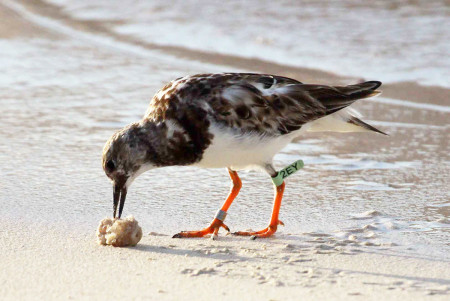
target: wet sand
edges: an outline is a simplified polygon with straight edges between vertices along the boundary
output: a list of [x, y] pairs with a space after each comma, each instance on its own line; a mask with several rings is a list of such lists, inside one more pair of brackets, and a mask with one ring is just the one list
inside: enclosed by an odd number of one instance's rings
[[[198, 61], [223, 66], [228, 70], [245, 69], [248, 71], [281, 75], [299, 79], [306, 83], [331, 84], [348, 84], [357, 81], [372, 80], [367, 78], [360, 78], [344, 77], [328, 72], [314, 69], [293, 67], [288, 65], [284, 65], [258, 59], [250, 59], [237, 56], [205, 52], [174, 46], [163, 46], [146, 42], [126, 35], [121, 35], [109, 29], [110, 22], [99, 22], [75, 19], [66, 13], [59, 7], [45, 2], [41, 0], [36, 0], [29, 2], [22, 2], [31, 11], [47, 17], [57, 19], [72, 27], [86, 31], [110, 36], [117, 40], [140, 46], [150, 50], [155, 50], [189, 60]], [[444, 105], [450, 105], [450, 89], [434, 86], [423, 86], [413, 82], [399, 82], [401, 83], [387, 84], [383, 84], [383, 96], [393, 98], [415, 101], [422, 101]]]
[[[362, 102], [356, 105], [373, 123], [389, 133], [390, 137], [361, 134], [310, 134], [278, 155], [275, 164], [282, 166], [301, 156], [307, 164], [301, 176], [290, 179], [280, 216], [286, 224], [272, 239], [251, 241], [222, 234], [216, 242], [208, 239], [176, 240], [169, 236], [180, 230], [196, 229], [207, 225], [228, 191], [226, 173], [220, 170], [164, 169], [156, 174], [144, 174], [131, 188], [124, 214], [133, 213], [143, 227], [144, 237], [136, 248], [99, 247], [94, 240], [97, 222], [111, 211], [111, 188], [101, 169], [100, 156], [104, 141], [118, 128], [141, 117], [151, 96], [164, 82], [181, 74], [227, 70], [268, 72], [300, 78], [305, 82], [346, 83], [359, 79], [344, 78], [326, 72], [278, 65], [273, 63], [146, 44], [108, 32], [99, 24], [72, 20], [53, 7], [38, 1], [27, 2], [28, 13], [34, 16], [45, 16], [62, 23], [70, 29], [49, 29], [35, 18], [0, 4], [1, 46], [5, 59], [1, 83], [0, 156], [1, 173], [7, 180], [0, 183], [0, 198], [3, 216], [0, 225], [0, 272], [1, 293], [5, 300], [68, 299], [151, 299], [296, 300], [300, 298], [330, 300], [374, 299], [393, 300], [417, 299], [446, 300], [450, 291], [448, 217], [448, 144], [449, 90], [410, 83], [384, 85], [384, 98]], [[233, 230], [263, 227], [271, 212], [271, 183], [263, 174], [243, 172], [244, 189], [229, 212], [227, 223]], [[130, 47], [108, 48], [108, 40], [93, 40], [84, 34], [101, 34]], [[194, 191], [189, 179], [201, 179]], [[406, 102], [388, 101], [393, 96]]]

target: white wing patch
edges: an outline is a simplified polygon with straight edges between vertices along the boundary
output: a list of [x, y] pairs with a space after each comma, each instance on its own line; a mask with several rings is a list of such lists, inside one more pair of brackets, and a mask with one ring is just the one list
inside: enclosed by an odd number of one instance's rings
[[359, 112], [352, 108], [348, 107], [346, 108], [334, 113], [306, 124], [303, 127], [306, 131], [311, 132], [367, 132], [371, 131], [355, 124], [347, 122], [353, 117], [359, 118], [362, 116]]

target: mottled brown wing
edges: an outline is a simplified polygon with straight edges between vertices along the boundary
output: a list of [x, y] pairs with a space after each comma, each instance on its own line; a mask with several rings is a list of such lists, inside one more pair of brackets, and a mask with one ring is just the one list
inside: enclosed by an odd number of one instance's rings
[[264, 135], [274, 136], [291, 132], [300, 129], [303, 124], [326, 115], [326, 111], [325, 107], [302, 91], [298, 89], [297, 85], [289, 85], [261, 90], [252, 84], [245, 82], [238, 82], [222, 88], [219, 96], [209, 104], [214, 112], [214, 119], [221, 124], [245, 132], [254, 132]]
[[[211, 101], [210, 104], [214, 111], [213, 115], [217, 121], [229, 127], [243, 131], [253, 131], [267, 135], [282, 135], [300, 129], [302, 125], [335, 112], [348, 106], [358, 99], [369, 97], [379, 92], [374, 90], [380, 86], [381, 82], [369, 82], [342, 87], [337, 87], [318, 85], [310, 85], [298, 83], [291, 81], [278, 80], [278, 77], [274, 76], [274, 84], [261, 86], [262, 80], [255, 75], [251, 75], [228, 81], [228, 85], [222, 86], [220, 96]], [[264, 74], [262, 78], [268, 78]]]
[[[282, 86], [290, 84], [302, 84], [298, 81], [285, 77], [264, 74], [244, 73], [224, 73], [220, 74], [200, 74], [183, 77], [172, 81], [167, 84], [155, 94], [151, 100], [148, 108], [144, 117], [157, 121], [171, 117], [166, 114], [172, 114], [175, 110], [187, 109], [192, 106], [203, 107], [204, 104], [215, 103], [216, 110], [223, 107], [221, 110], [228, 108], [228, 101], [222, 101], [221, 96], [223, 89], [234, 85], [247, 84], [257, 89], [269, 89], [275, 86]], [[216, 104], [220, 101], [221, 105]]]
[[207, 121], [198, 120], [199, 116], [203, 116], [225, 127], [231, 128], [239, 132], [252, 132], [262, 135], [278, 136], [300, 129], [304, 124], [337, 111], [349, 105], [359, 98], [367, 97], [374, 94], [376, 88], [382, 83], [376, 82], [369, 82], [343, 87], [335, 87], [303, 84], [293, 79], [273, 75], [245, 73], [229, 73], [225, 74], [201, 74], [178, 79], [168, 84], [153, 97], [145, 117], [156, 121], [172, 119], [184, 126], [183, 116], [195, 116], [195, 123], [210, 125]]

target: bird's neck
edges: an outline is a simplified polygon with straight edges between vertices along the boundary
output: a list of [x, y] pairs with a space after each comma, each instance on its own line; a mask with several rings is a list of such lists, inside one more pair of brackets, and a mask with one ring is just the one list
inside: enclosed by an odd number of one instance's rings
[[174, 122], [165, 120], [156, 122], [148, 119], [143, 119], [139, 124], [138, 128], [136, 129], [139, 145], [146, 151], [145, 162], [144, 164], [152, 164], [156, 167], [160, 167], [178, 165], [189, 165], [201, 160], [201, 154], [199, 154], [192, 149], [193, 148], [190, 137], [182, 127], [174, 124]]

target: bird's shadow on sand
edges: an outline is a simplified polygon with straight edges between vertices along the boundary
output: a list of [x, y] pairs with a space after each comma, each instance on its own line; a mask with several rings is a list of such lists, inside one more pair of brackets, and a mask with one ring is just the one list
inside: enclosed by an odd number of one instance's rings
[[[195, 257], [207, 259], [242, 261], [244, 260], [248, 261], [250, 259], [247, 257], [243, 257], [231, 252], [229, 253], [213, 253], [215, 254], [205, 253], [211, 248], [215, 248], [228, 247], [225, 245], [212, 245], [208, 246], [208, 238], [189, 238], [189, 242], [196, 242], [200, 244], [196, 245], [194, 244], [189, 248], [181, 248], [175, 244], [178, 239], [174, 239], [174, 245], [168, 244], [170, 245], [154, 245], [143, 243], [141, 243], [136, 246], [132, 248], [136, 251], [153, 253], [168, 254], [173, 255]], [[227, 237], [226, 240], [227, 242], [240, 240], [243, 238], [233, 237]], [[223, 240], [225, 238], [220, 238]]]

